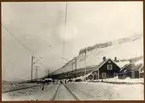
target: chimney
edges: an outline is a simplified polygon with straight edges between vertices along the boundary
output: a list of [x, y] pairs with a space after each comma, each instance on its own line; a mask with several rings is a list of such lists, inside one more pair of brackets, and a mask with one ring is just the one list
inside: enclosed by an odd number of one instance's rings
[[117, 61], [117, 57], [114, 57], [114, 61]]
[[104, 55], [103, 60], [104, 61], [106, 61], [106, 57]]

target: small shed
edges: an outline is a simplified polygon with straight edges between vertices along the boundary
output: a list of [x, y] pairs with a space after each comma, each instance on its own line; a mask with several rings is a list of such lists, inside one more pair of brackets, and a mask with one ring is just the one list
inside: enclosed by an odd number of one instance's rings
[[119, 78], [123, 79], [127, 77], [134, 78], [139, 78], [140, 76], [139, 71], [139, 67], [140, 69], [141, 65], [136, 65], [133, 63], [131, 63], [129, 64], [124, 67], [123, 66], [123, 70], [122, 68], [119, 75]]

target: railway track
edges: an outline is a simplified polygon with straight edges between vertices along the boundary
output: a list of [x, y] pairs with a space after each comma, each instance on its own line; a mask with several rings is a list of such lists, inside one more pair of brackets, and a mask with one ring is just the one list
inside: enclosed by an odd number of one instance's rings
[[55, 100], [55, 98], [57, 94], [59, 88], [61, 84], [60, 83], [56, 90], [54, 94], [50, 100]]
[[52, 101], [59, 100], [56, 98], [60, 95], [65, 95], [67, 94], [63, 94], [59, 93], [61, 91], [59, 91], [61, 86], [65, 86], [64, 87], [68, 94], [69, 93], [68, 95], [71, 95], [71, 98], [73, 98], [73, 100], [75, 100], [79, 101], [78, 97], [64, 84], [62, 83], [61, 85], [60, 83], [56, 90], [54, 94], [51, 99]]
[[64, 84], [63, 84], [66, 88], [71, 94], [75, 99], [75, 100], [79, 100], [77, 96]]
[[[42, 99], [42, 98], [47, 99], [52, 101], [63, 100], [72, 100], [77, 101], [75, 100], [79, 101], [78, 97], [68, 88], [65, 84], [61, 83], [62, 84], [58, 84], [54, 86], [53, 84], [51, 87], [47, 88], [46, 87], [43, 91], [45, 92], [41, 92], [44, 94], [39, 94], [41, 95], [37, 98]], [[19, 88], [11, 90], [5, 91], [2, 93], [6, 93], [13, 92], [23, 90], [35, 87], [43, 86], [41, 85], [34, 85], [36, 86], [31, 86], [27, 87]], [[46, 96], [49, 95], [51, 96]], [[51, 93], [50, 91], [51, 89]]]

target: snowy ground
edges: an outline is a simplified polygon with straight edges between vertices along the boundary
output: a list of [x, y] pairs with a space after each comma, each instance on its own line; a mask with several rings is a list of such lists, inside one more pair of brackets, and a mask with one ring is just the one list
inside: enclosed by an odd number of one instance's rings
[[[144, 84], [144, 78], [140, 78], [132, 79], [128, 77], [129, 78], [123, 79], [118, 79], [118, 77], [114, 77], [116, 78], [104, 79], [103, 80], [103, 82], [111, 83], [118, 84]], [[99, 82], [97, 81], [101, 82], [102, 80], [103, 79], [98, 79], [100, 80], [88, 80], [88, 82]]]
[[58, 85], [55, 85], [51, 84], [49, 85], [45, 85], [43, 92], [42, 89], [42, 85], [37, 87], [30, 88], [16, 91], [15, 92], [3, 93], [2, 95], [2, 99], [3, 101], [7, 101], [9, 100], [11, 101], [20, 100], [24, 101], [22, 100], [26, 101], [24, 100], [50, 100], [52, 98], [52, 94], [54, 94], [54, 92], [55, 92]]
[[116, 78], [106, 79], [104, 79], [104, 81], [109, 82], [119, 82], [132, 83], [144, 83], [144, 78], [134, 79], [129, 78], [129, 77], [125, 79], [118, 79], [118, 77], [114, 77]]
[[4, 84], [3, 82], [2, 87], [2, 92], [5, 92], [18, 89], [30, 87], [35, 86], [39, 86], [41, 84], [33, 83], [10, 83]]
[[60, 88], [59, 88], [56, 96], [54, 100], [63, 100], [67, 101], [68, 100], [75, 100], [75, 99], [70, 92], [66, 89], [64, 85], [60, 85]]
[[[144, 98], [144, 85], [140, 84], [126, 85], [128, 84], [115, 84], [96, 82], [70, 82], [65, 85], [77, 96], [77, 98], [80, 100], [143, 100]], [[2, 93], [2, 100], [4, 101], [11, 100], [9, 101], [18, 100], [39, 100], [43, 101], [43, 100], [47, 101], [51, 100], [57, 90], [58, 84], [48, 84], [50, 85], [45, 85], [45, 87], [43, 91], [42, 90], [42, 86], [35, 87], [23, 90], [7, 93]], [[74, 100], [70, 94], [63, 85], [61, 85], [56, 96], [55, 100]]]
[[140, 84], [129, 85], [125, 84], [113, 84], [97, 82], [98, 83], [86, 82], [79, 82], [77, 83], [68, 83], [67, 85], [76, 95], [80, 100], [143, 100], [144, 98], [144, 85]]

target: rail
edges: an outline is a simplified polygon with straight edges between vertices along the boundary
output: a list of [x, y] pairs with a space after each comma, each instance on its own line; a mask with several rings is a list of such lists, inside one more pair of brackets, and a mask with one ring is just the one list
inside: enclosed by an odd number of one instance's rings
[[57, 93], [61, 84], [60, 83], [56, 90], [54, 94], [50, 100], [55, 100]]
[[54, 94], [50, 100], [54, 101], [55, 100], [59, 89], [61, 85], [64, 85], [64, 86], [72, 96], [75, 100], [79, 101], [79, 100], [75, 94], [63, 83], [61, 84], [60, 83], [56, 90]]
[[68, 88], [65, 84], [63, 84], [65, 88], [69, 91], [74, 98], [75, 99], [79, 101], [78, 97]]

